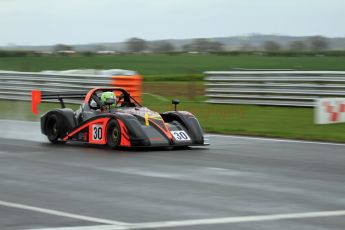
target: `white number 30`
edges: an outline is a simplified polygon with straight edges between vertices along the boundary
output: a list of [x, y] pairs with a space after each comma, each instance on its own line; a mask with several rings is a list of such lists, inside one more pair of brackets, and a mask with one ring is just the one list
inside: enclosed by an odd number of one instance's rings
[[93, 136], [92, 134], [93, 140], [102, 140], [103, 136], [102, 138], [102, 125], [101, 125], [96, 124], [92, 126], [92, 128]]
[[173, 131], [171, 132], [175, 139], [175, 140], [180, 141], [186, 141], [190, 140], [190, 138], [186, 132], [184, 131]]

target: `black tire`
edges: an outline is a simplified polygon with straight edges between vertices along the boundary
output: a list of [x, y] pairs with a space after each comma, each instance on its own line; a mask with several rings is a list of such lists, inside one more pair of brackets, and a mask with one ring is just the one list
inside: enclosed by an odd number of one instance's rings
[[116, 149], [119, 145], [121, 141], [121, 129], [119, 124], [116, 120], [112, 120], [108, 123], [106, 131], [107, 143], [108, 147], [112, 149]]
[[59, 120], [57, 115], [55, 114], [53, 114], [49, 116], [46, 123], [46, 132], [48, 139], [51, 143], [59, 143], [59, 139], [61, 134], [61, 128]]

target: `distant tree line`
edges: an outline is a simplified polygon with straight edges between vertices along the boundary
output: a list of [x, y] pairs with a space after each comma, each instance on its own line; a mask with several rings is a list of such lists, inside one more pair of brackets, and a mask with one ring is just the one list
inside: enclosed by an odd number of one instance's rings
[[[139, 53], [146, 52], [161, 53], [184, 52], [210, 53], [215, 52], [224, 52], [228, 51], [224, 44], [220, 42], [202, 38], [193, 40], [189, 43], [182, 46], [178, 48], [174, 46], [171, 42], [167, 41], [160, 41], [150, 42], [140, 38], [129, 38], [125, 43], [126, 47], [126, 51], [130, 53]], [[265, 41], [258, 47], [252, 46], [254, 45], [244, 43], [237, 51], [255, 51], [278, 52], [284, 51], [301, 52], [309, 51], [313, 52], [326, 51], [329, 47], [329, 43], [326, 37], [318, 36], [313, 36], [303, 40], [296, 40], [289, 43], [287, 47], [284, 46], [278, 42], [274, 41]]]
[[49, 55], [53, 54], [62, 55], [85, 55], [125, 53], [165, 53], [169, 54], [190, 53], [211, 53], [235, 55], [240, 54], [258, 54], [263, 53], [269, 55], [299, 55], [297, 54], [310, 55], [321, 53], [326, 55], [339, 56], [343, 56], [345, 50], [334, 51], [329, 49], [330, 44], [327, 38], [320, 36], [313, 36], [300, 40], [294, 40], [286, 44], [287, 43], [282, 44], [273, 40], [264, 41], [259, 44], [254, 45], [249, 42], [244, 41], [242, 46], [234, 48], [226, 46], [224, 43], [210, 39], [200, 38], [191, 40], [189, 43], [177, 46], [175, 46], [173, 42], [168, 40], [154, 41], [148, 41], [144, 39], [135, 37], [125, 41], [123, 50], [117, 52], [110, 49], [106, 46], [100, 45], [96, 45], [90, 50], [81, 52], [77, 52], [75, 47], [65, 44], [58, 44], [52, 47], [51, 51], [44, 52], [26, 51], [18, 51], [0, 50], [0, 57], [6, 57], [42, 55]]
[[208, 39], [195, 39], [190, 43], [182, 46], [182, 48], [177, 49], [171, 42], [167, 41], [158, 41], [150, 42], [143, 39], [137, 38], [130, 38], [125, 42], [126, 46], [126, 51], [132, 53], [150, 52], [157, 53], [162, 53], [185, 52], [220, 52], [224, 51], [224, 44], [220, 43], [221, 42], [212, 41]]
[[[262, 44], [255, 46], [249, 43], [243, 43], [241, 47], [233, 49], [228, 49], [232, 47], [226, 47], [222, 42], [201, 38], [192, 40], [191, 42], [178, 47], [168, 40], [156, 41], [149, 41], [136, 37], [126, 40], [124, 44], [125, 46], [122, 52], [129, 53], [217, 53], [233, 51], [248, 52], [252, 51], [275, 52], [316, 52], [325, 51], [330, 47], [327, 38], [320, 36], [313, 36], [303, 40], [299, 40], [291, 41], [287, 46], [283, 45], [276, 41], [270, 40], [262, 42]], [[65, 44], [58, 44], [52, 47], [52, 53], [59, 54], [74, 54], [76, 49], [73, 46]], [[90, 55], [97, 53], [102, 54], [112, 54], [111, 50], [107, 50], [107, 48], [101, 45], [93, 46], [93, 49], [88, 51], [84, 51], [83, 54]]]
[[219, 52], [224, 51], [224, 44], [220, 42], [208, 40], [209, 39], [195, 39], [189, 44], [184, 45], [182, 50], [186, 52]]
[[327, 39], [327, 38], [320, 36], [312, 36], [305, 40], [299, 40], [293, 41], [289, 43], [288, 47], [284, 47], [280, 44], [278, 42], [272, 41], [268, 41], [264, 42], [263, 47], [265, 51], [272, 52], [276, 52], [280, 51], [285, 50], [296, 52], [312, 51], [315, 52], [324, 51], [328, 49], [329, 47], [329, 43]]

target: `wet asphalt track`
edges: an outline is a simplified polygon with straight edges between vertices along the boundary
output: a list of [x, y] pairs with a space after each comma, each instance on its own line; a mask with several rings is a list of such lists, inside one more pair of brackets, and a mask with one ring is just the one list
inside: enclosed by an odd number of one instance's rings
[[[45, 229], [49, 228], [81, 230], [98, 229], [102, 230], [119, 229], [201, 229], [250, 229], [257, 230], [296, 229], [300, 230], [307, 229], [345, 229], [345, 145], [296, 142], [221, 136], [210, 136], [212, 146], [171, 151], [159, 149], [139, 151], [130, 151], [126, 150], [112, 151], [103, 148], [73, 144], [55, 146], [48, 143], [39, 135], [38, 123], [22, 122], [17, 123], [0, 121], [2, 132], [0, 136], [0, 230], [35, 229]], [[282, 216], [276, 214], [287, 214]]]

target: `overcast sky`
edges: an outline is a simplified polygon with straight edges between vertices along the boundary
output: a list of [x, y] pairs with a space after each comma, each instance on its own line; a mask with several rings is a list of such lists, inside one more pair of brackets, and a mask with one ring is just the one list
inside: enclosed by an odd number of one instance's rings
[[176, 38], [219, 37], [256, 33], [267, 34], [306, 35], [345, 36], [345, 0], [0, 0], [0, 45], [14, 44], [21, 45], [41, 45], [61, 43], [74, 44], [100, 42], [113, 42], [122, 41], [131, 37], [139, 37], [150, 40]]

